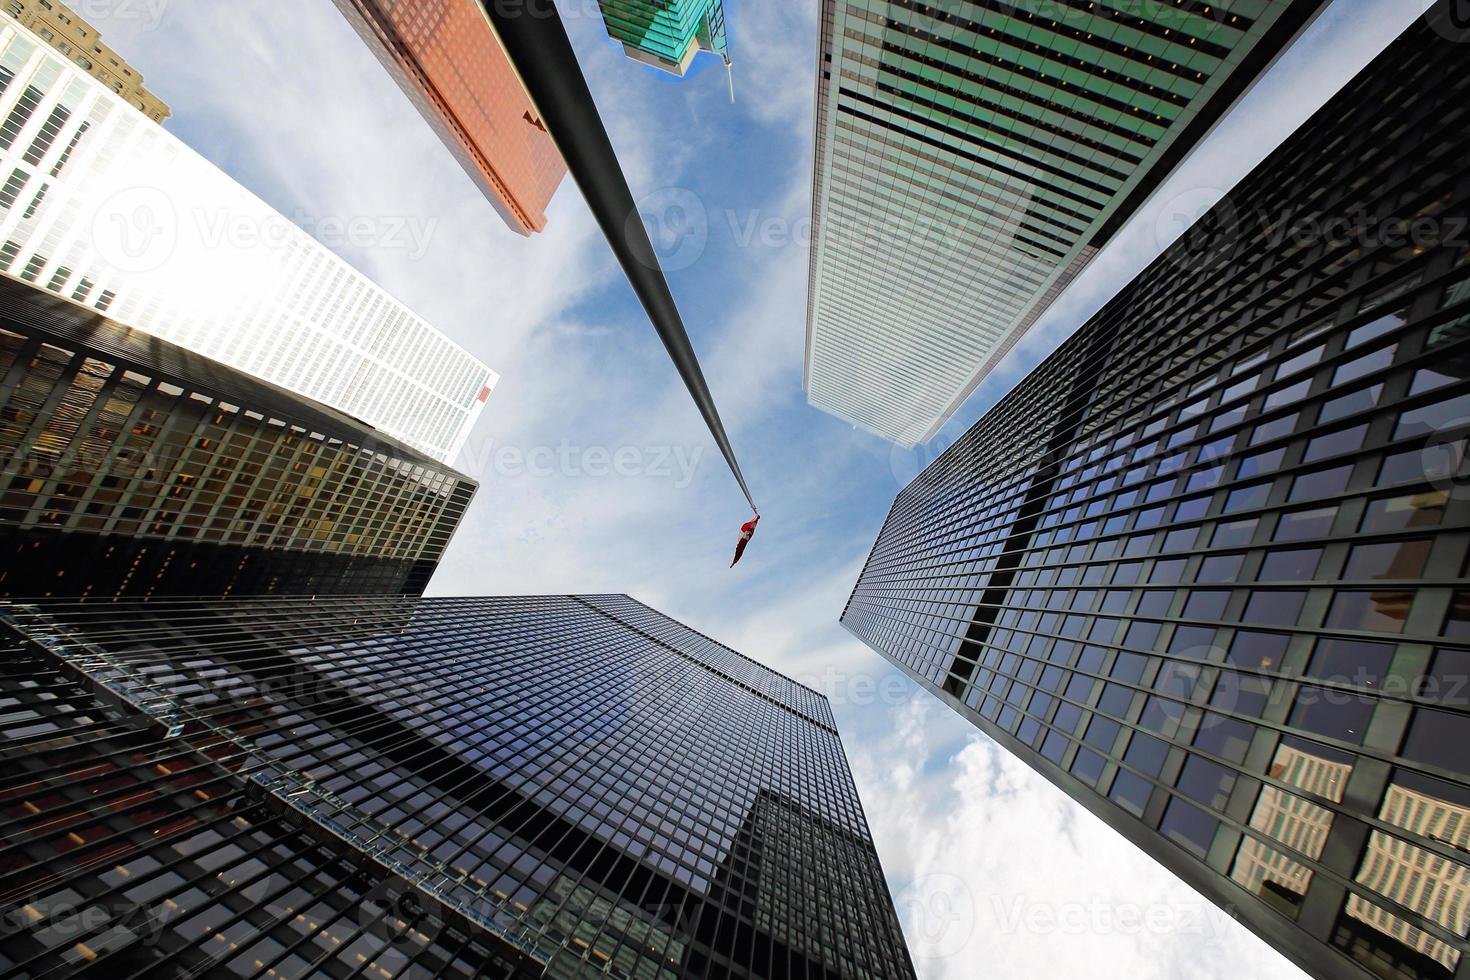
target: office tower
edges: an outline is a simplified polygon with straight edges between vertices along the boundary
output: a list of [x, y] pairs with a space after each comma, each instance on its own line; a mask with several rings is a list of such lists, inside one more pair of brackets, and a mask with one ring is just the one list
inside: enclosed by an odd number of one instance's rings
[[519, 77], [491, 27], [478, 0], [334, 0], [340, 10], [512, 230], [524, 235], [543, 230], [546, 222], [545, 210], [566, 173], [565, 165]]
[[473, 480], [350, 417], [16, 280], [0, 276], [0, 596], [60, 596], [103, 601], [123, 596], [374, 593], [422, 593], [475, 491]]
[[848, 629], [1139, 847], [1317, 977], [1460, 978], [1470, 977], [1470, 687], [1470, 506], [1463, 470], [1470, 419], [1470, 173], [1462, 147], [1470, 98], [1462, 47], [1422, 21], [1406, 33], [912, 482], [896, 499], [842, 617]]
[[1238, 0], [1117, 5], [1066, 0], [1040, 5], [1002, 1], [924, 4], [912, 0], [823, 0], [817, 103], [813, 219], [804, 382], [811, 404], [904, 446], [929, 441], [982, 379], [1317, 12], [1323, 0]]
[[296, 215], [323, 240], [313, 238], [16, 22], [0, 21], [0, 270], [106, 312], [107, 316], [336, 408], [445, 463], [457, 454], [498, 378], [492, 371], [339, 258], [326, 245], [358, 245], [423, 254], [434, 225], [410, 218]]
[[102, 40], [96, 28], [60, 0], [7, 0], [0, 8], [44, 41], [156, 123], [162, 124], [171, 114], [170, 107], [144, 87], [142, 74]]
[[623, 45], [624, 53], [630, 58], [672, 74], [683, 77], [700, 50], [718, 54], [727, 66], [731, 63], [723, 0], [598, 0], [609, 36]]
[[93, 605], [14, 604], [0, 614], [0, 635], [10, 635], [0, 677], [9, 706], [0, 720], [0, 796], [8, 826], [0, 862], [0, 901], [18, 909], [0, 940], [0, 968], [10, 976], [92, 964], [110, 975], [366, 976], [908, 979], [914, 976], [826, 698], [623, 596], [441, 599], [384, 598], [211, 600]]

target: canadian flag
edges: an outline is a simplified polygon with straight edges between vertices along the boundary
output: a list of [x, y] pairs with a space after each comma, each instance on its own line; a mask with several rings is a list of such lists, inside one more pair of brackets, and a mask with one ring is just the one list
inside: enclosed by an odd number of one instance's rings
[[754, 534], [760, 518], [758, 513], [754, 518], [742, 525], [739, 539], [731, 567], [738, 563], [741, 559], [749, 542]]

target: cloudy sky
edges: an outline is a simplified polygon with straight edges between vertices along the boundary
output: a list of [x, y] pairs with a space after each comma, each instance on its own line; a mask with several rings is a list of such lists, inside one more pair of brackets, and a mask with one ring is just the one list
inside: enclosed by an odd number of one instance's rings
[[831, 695], [873, 831], [922, 977], [1302, 977], [1278, 955], [852, 639], [836, 622], [892, 498], [911, 477], [1409, 23], [1422, 0], [1339, 0], [1080, 278], [927, 450], [901, 451], [806, 406], [802, 382], [817, 0], [733, 0], [731, 16], [738, 100], [731, 106], [717, 61], [676, 82], [625, 59], [603, 33], [593, 0], [558, 3], [634, 192], [655, 216], [685, 216], [670, 281], [765, 521], [744, 563], [727, 571], [736, 530], [749, 513], [570, 180], [555, 198], [547, 232], [529, 240], [510, 233], [327, 0], [73, 0], [173, 108], [172, 131], [309, 231], [330, 218], [377, 230], [341, 254], [504, 376], [459, 462], [483, 486], [432, 587], [436, 594], [625, 592]]

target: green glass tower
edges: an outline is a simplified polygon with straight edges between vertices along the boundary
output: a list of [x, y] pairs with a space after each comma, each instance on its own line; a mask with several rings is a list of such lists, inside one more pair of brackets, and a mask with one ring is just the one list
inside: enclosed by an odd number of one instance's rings
[[823, 0], [816, 103], [815, 170], [805, 382], [811, 404], [902, 445], [928, 441], [982, 379], [1324, 5], [1322, 0], [1191, 0], [1122, 4], [1058, 0], [1040, 6], [1011, 0]]
[[719, 54], [726, 64], [730, 63], [723, 0], [598, 0], [610, 36], [623, 44], [625, 52], [630, 58], [682, 77], [697, 53], [702, 50]]

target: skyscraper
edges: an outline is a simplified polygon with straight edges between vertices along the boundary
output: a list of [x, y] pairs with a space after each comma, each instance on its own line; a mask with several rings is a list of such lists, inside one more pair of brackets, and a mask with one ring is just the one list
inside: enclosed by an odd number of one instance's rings
[[169, 107], [144, 86], [142, 74], [102, 40], [97, 29], [61, 0], [8, 0], [0, 8], [104, 85], [112, 89], [122, 100], [135, 107], [153, 121], [162, 124], [171, 114]]
[[716, 53], [727, 65], [731, 63], [723, 0], [598, 0], [609, 36], [622, 44], [627, 57], [678, 76], [683, 76], [700, 50]]
[[1040, 5], [999, 1], [926, 4], [911, 0], [823, 0], [817, 88], [813, 219], [804, 382], [811, 404], [905, 446], [930, 440], [980, 381], [1311, 19], [1324, 0], [1238, 0], [1121, 5], [1064, 0]]
[[1470, 175], [1462, 148], [1470, 97], [1463, 47], [1424, 21], [1407, 32], [908, 486], [895, 501], [843, 615], [846, 627], [1002, 745], [1315, 976], [1442, 979], [1470, 977], [1470, 697], [1470, 501], [1464, 483], [1470, 408]]
[[0, 615], [0, 633], [11, 637], [0, 684], [11, 706], [0, 719], [1, 797], [9, 830], [0, 848], [0, 904], [17, 909], [0, 940], [0, 969], [34, 973], [97, 962], [112, 975], [218, 969], [242, 975], [897, 979], [914, 976], [826, 699], [623, 596], [480, 599], [353, 598], [11, 606]]
[[[442, 462], [454, 459], [497, 380], [497, 375], [309, 235], [15, 21], [0, 17], [0, 270], [93, 307], [115, 319], [348, 413]], [[296, 216], [330, 244], [370, 243], [382, 248], [426, 249], [433, 225], [414, 218]]]
[[545, 210], [566, 173], [566, 166], [477, 0], [335, 0], [336, 5], [511, 228], [524, 235], [544, 229], [546, 222]]
[[378, 593], [422, 593], [475, 492], [475, 482], [355, 419], [30, 286], [0, 275], [0, 596], [62, 596], [105, 601], [121, 596]]

